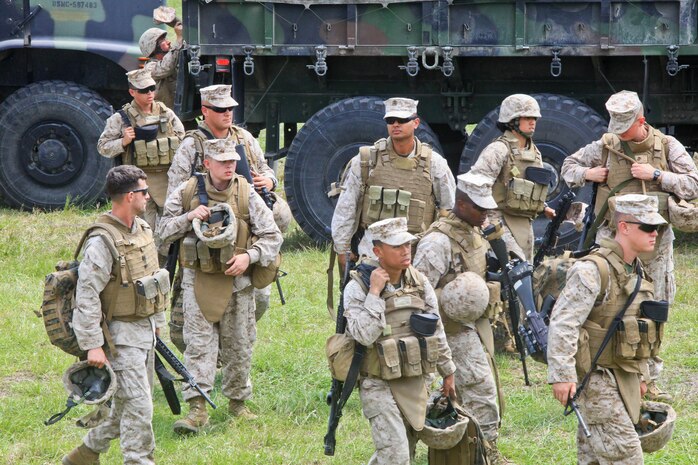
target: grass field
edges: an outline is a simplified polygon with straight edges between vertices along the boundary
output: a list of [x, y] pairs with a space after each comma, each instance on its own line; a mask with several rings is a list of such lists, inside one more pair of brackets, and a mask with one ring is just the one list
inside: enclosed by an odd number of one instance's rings
[[[329, 410], [324, 401], [330, 381], [324, 358], [324, 340], [335, 328], [325, 309], [325, 275], [327, 250], [313, 247], [302, 232], [294, 228], [285, 239], [283, 269], [290, 273], [283, 281], [287, 304], [282, 307], [275, 292], [272, 297], [272, 307], [259, 325], [252, 372], [254, 395], [251, 405], [260, 418], [250, 424], [226, 418], [227, 403], [216, 387], [212, 398], [223, 407], [213, 413], [211, 427], [199, 437], [181, 439], [170, 429], [175, 418], [169, 411], [159, 385], [155, 391], [156, 458], [158, 464], [364, 464], [373, 452], [368, 423], [362, 416], [356, 394], [346, 408], [337, 436], [338, 440], [335, 458], [324, 457], [322, 442]], [[84, 432], [72, 425], [75, 418], [89, 410], [85, 405], [74, 409], [67, 418], [48, 428], [41, 422], [63, 408], [66, 396], [61, 383], [62, 373], [74, 360], [48, 343], [41, 320], [33, 314], [41, 305], [43, 277], [58, 260], [70, 257], [82, 231], [99, 213], [69, 208], [61, 213], [24, 213], [0, 209], [0, 464], [56, 464], [63, 454], [79, 443]], [[698, 460], [698, 348], [696, 303], [698, 251], [694, 246], [677, 246], [678, 295], [667, 330], [666, 365], [662, 384], [676, 395], [679, 418], [673, 440], [665, 450], [645, 457], [648, 464], [695, 464]], [[561, 407], [553, 400], [545, 379], [545, 367], [529, 359], [532, 387], [524, 386], [518, 361], [504, 357], [498, 359], [507, 399], [500, 448], [519, 464], [571, 464], [575, 462], [575, 419], [563, 417]], [[117, 444], [102, 458], [102, 464], [120, 464], [121, 456]], [[416, 464], [427, 464], [426, 449], [420, 445]]]

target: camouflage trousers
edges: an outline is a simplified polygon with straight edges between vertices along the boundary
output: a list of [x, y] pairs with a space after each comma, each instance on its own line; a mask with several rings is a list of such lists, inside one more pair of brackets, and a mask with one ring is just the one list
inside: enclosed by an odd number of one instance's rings
[[[652, 280], [654, 285], [654, 296], [656, 300], [666, 300], [671, 304], [673, 303], [676, 291], [674, 271], [673, 248], [674, 234], [672, 228], [667, 228], [656, 245], [656, 254], [652, 260], [644, 261], [645, 266], [645, 270]], [[659, 357], [652, 357], [648, 359], [649, 372], [651, 381], [656, 381], [659, 377], [663, 368], [663, 360]], [[598, 230], [597, 241], [601, 238], [613, 238], [613, 233], [609, 228], [605, 227]]]
[[158, 250], [159, 265], [164, 268], [170, 244], [164, 245], [156, 233], [156, 229], [163, 211], [164, 210], [160, 207], [151, 198], [147, 201], [146, 210], [140, 217], [147, 222], [153, 233], [154, 243]]
[[580, 398], [580, 409], [588, 425], [592, 436], [587, 439], [579, 427], [577, 436], [579, 465], [640, 465], [644, 463], [640, 441], [620, 395], [616, 381], [611, 371], [602, 368], [592, 374], [584, 391]]
[[414, 456], [417, 440], [416, 433], [403, 416], [397, 405], [387, 382], [379, 379], [371, 378], [362, 378], [360, 382], [360, 396], [364, 415], [370, 422], [373, 441], [376, 449], [367, 465], [410, 465], [411, 460]]
[[[185, 279], [182, 285], [184, 317], [183, 336], [186, 347], [184, 355], [185, 364], [204, 392], [210, 392], [213, 388], [220, 348], [220, 359], [222, 366], [222, 394], [230, 400], [247, 400], [251, 396], [252, 388], [250, 377], [252, 351], [256, 336], [254, 297], [251, 286], [233, 293], [221, 319], [218, 323], [211, 323], [205, 319], [196, 301], [192, 284]], [[200, 394], [186, 386], [182, 391], [185, 401]]]
[[108, 450], [112, 439], [119, 438], [124, 465], [154, 464], [155, 441], [152, 426], [153, 405], [150, 385], [148, 379], [147, 361], [149, 350], [118, 345], [117, 354], [107, 356], [116, 375], [117, 387], [107, 419], [89, 431], [84, 439], [84, 444], [95, 452], [103, 453]]
[[270, 297], [273, 283], [272, 284], [262, 289], [254, 289], [255, 309], [255, 320], [258, 321], [261, 319], [268, 309], [270, 304]]
[[484, 349], [476, 330], [471, 328], [465, 328], [465, 330], [453, 335], [447, 334], [447, 341], [452, 353], [452, 359], [457, 368], [454, 374], [455, 384], [460, 404], [467, 410], [473, 414], [478, 421], [485, 437], [489, 441], [496, 440], [498, 435], [499, 413], [495, 380]]

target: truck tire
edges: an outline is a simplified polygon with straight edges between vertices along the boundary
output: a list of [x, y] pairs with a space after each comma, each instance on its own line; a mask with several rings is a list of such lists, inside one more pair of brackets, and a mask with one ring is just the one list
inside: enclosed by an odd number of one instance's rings
[[104, 187], [106, 174], [114, 161], [101, 156], [97, 151], [97, 141], [104, 128], [106, 119], [112, 114], [111, 106], [97, 93], [77, 83], [58, 81], [43, 81], [31, 84], [14, 92], [0, 106], [0, 184], [5, 202], [11, 206], [27, 209], [38, 208], [49, 209], [62, 208], [68, 203], [82, 205], [92, 203], [101, 196]]
[[[331, 182], [337, 182], [346, 165], [352, 157], [358, 154], [360, 146], [371, 145], [377, 140], [387, 136], [382, 99], [375, 97], [352, 97], [332, 104], [324, 108], [311, 117], [298, 132], [289, 149], [285, 166], [285, 193], [295, 219], [306, 234], [320, 244], [331, 240], [331, 221], [336, 200], [327, 197]], [[438, 152], [442, 152], [436, 136], [426, 122], [422, 121], [415, 134], [421, 141], [428, 143]]]
[[[551, 189], [548, 195], [548, 205], [552, 208], [557, 208], [561, 198], [569, 189], [560, 176], [560, 171], [565, 157], [587, 144], [600, 138], [606, 131], [607, 123], [596, 111], [580, 101], [560, 95], [539, 94], [534, 95], [540, 106], [542, 118], [538, 121], [533, 139], [542, 154], [545, 165], [555, 174]], [[465, 172], [469, 170], [485, 147], [501, 134], [496, 125], [499, 111], [499, 107], [486, 114], [470, 135], [461, 156], [459, 173]], [[580, 234], [566, 222], [561, 226], [558, 244], [562, 247], [575, 247]], [[534, 223], [534, 231], [537, 245], [541, 239], [548, 221], [541, 215]], [[591, 184], [577, 191], [575, 201], [590, 202], [591, 196]]]

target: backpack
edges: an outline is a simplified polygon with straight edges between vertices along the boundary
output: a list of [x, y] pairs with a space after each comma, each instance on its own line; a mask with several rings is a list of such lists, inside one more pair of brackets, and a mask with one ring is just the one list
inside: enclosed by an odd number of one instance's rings
[[[45, 278], [43, 300], [40, 311], [35, 313], [42, 318], [50, 342], [68, 354], [84, 359], [87, 353], [80, 348], [73, 330], [72, 323], [73, 311], [75, 307], [75, 294], [78, 277], [79, 262], [78, 257], [82, 251], [84, 243], [89, 237], [102, 236], [106, 238], [105, 242], [108, 246], [115, 261], [123, 257], [123, 251], [117, 251], [116, 240], [121, 236], [113, 226], [101, 223], [95, 223], [88, 228], [83, 235], [76, 249], [73, 260], [69, 261], [61, 260], [55, 266], [56, 271], [48, 274]], [[104, 321], [102, 325], [106, 340], [111, 341]]]

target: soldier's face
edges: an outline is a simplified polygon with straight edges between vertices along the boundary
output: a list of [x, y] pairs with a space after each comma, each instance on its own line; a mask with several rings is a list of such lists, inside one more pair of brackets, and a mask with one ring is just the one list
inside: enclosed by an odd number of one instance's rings
[[216, 183], [230, 181], [234, 175], [237, 163], [237, 160], [232, 160], [220, 161], [208, 158], [204, 158], [204, 164], [209, 172], [212, 180]]
[[202, 111], [206, 124], [212, 129], [216, 131], [223, 131], [229, 129], [233, 122], [233, 117], [232, 108], [228, 111], [220, 113], [206, 107], [211, 105], [206, 102], [202, 107]]
[[390, 138], [396, 141], [401, 141], [413, 139], [416, 128], [419, 126], [419, 118], [401, 120], [396, 118], [391, 124], [386, 124]]
[[404, 270], [408, 268], [411, 263], [411, 245], [409, 242], [401, 245], [394, 246], [382, 243], [377, 246], [374, 246], [373, 250], [377, 257], [382, 268], [386, 269], [386, 271], [395, 270]]
[[519, 128], [522, 132], [527, 133], [534, 133], [536, 128], [537, 118], [533, 117], [519, 117]]
[[133, 210], [136, 215], [141, 215], [146, 212], [147, 201], [151, 198], [147, 190], [148, 188], [146, 181], [142, 179], [139, 179], [137, 188], [127, 194], [131, 197], [131, 202]]
[[137, 105], [143, 109], [148, 109], [152, 104], [154, 100], [155, 95], [155, 91], [150, 92], [143, 94], [133, 89], [129, 89], [129, 93], [133, 98]]
[[456, 203], [456, 207], [454, 211], [457, 217], [474, 227], [478, 227], [482, 226], [487, 218], [487, 209], [481, 208], [469, 199], [457, 199]]
[[650, 232], [644, 232], [642, 226], [644, 225], [624, 221], [618, 223], [621, 232], [626, 234], [630, 246], [635, 252], [640, 253], [652, 252], [655, 248], [658, 231], [654, 230]]
[[648, 134], [647, 129], [645, 125], [646, 120], [644, 116], [638, 118], [628, 130], [618, 136], [621, 141], [635, 141], [639, 142], [645, 140]]

